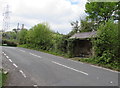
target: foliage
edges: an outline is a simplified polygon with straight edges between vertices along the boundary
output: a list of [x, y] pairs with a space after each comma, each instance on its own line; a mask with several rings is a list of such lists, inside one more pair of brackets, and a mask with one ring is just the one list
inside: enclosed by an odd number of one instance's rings
[[76, 34], [80, 29], [79, 21], [76, 20], [75, 22], [71, 22], [71, 26], [73, 27], [73, 30]]
[[74, 57], [74, 44], [76, 43], [74, 43], [76, 39], [69, 39], [68, 42], [68, 47], [67, 45], [68, 53], [69, 57]]
[[74, 34], [78, 32], [87, 32], [96, 31], [98, 26], [99, 25], [95, 25], [97, 24], [93, 21], [89, 21], [85, 19], [84, 20], [76, 21], [71, 23], [72, 27], [72, 31], [68, 34], [68, 37], [70, 37]]
[[107, 24], [102, 24], [98, 29], [98, 33], [97, 33], [98, 35], [96, 39], [96, 40], [93, 41], [95, 52], [95, 59], [97, 59], [97, 62], [100, 63], [105, 64], [109, 64], [113, 63], [118, 65], [120, 62], [120, 56], [119, 54], [120, 52], [118, 52], [120, 48], [120, 39], [119, 41], [120, 37], [119, 39], [118, 35], [119, 37], [118, 33], [119, 29], [118, 31], [118, 24], [115, 24], [113, 20], [109, 20], [109, 21], [105, 23]]
[[0, 69], [0, 88], [2, 88], [5, 84], [7, 77], [8, 74], [5, 74], [3, 69]]
[[51, 43], [52, 37], [52, 33], [53, 33], [50, 29], [48, 25], [49, 24], [41, 23], [43, 24], [38, 24], [31, 28], [27, 33], [25, 39], [26, 37], [26, 43], [32, 44], [31, 45], [31, 46], [45, 50], [49, 50], [52, 46], [52, 41]]
[[65, 37], [66, 36], [58, 33], [54, 33], [53, 36], [53, 41], [54, 47], [53, 47], [55, 52], [56, 52], [66, 53], [67, 51], [67, 47], [66, 49], [67, 45], [67, 41]]
[[97, 26], [96, 24], [95, 26], [95, 23], [93, 21], [89, 22], [86, 20], [81, 20], [81, 23], [80, 32], [90, 32], [96, 30]]
[[[94, 40], [93, 38], [93, 47], [95, 51], [95, 55], [94, 58], [86, 59], [82, 60], [88, 62], [89, 62], [100, 65], [103, 65], [110, 68], [114, 68], [119, 69], [120, 63], [120, 30], [118, 30], [118, 23], [114, 23], [117, 19], [119, 22], [120, 18], [120, 9], [119, 11], [120, 2], [88, 2], [85, 7], [86, 7], [85, 13], [86, 12], [88, 16], [85, 18], [88, 20], [83, 20], [72, 22], [71, 21], [72, 31], [66, 35], [59, 34], [59, 33], [52, 32], [48, 24], [44, 23], [41, 23], [36, 25], [29, 30], [22, 29], [22, 30], [13, 29], [13, 31], [4, 33], [3, 36], [4, 42], [10, 43], [11, 41], [16, 42], [18, 42], [14, 44], [19, 44], [19, 46], [32, 49], [38, 50], [53, 54], [58, 55], [65, 56], [74, 57], [74, 48], [75, 40], [77, 39], [69, 39], [71, 36], [78, 32], [89, 32], [94, 30], [97, 31], [97, 36]], [[113, 20], [108, 20], [111, 18], [113, 18]]]
[[119, 20], [120, 19], [119, 16], [120, 12], [119, 7], [120, 2], [87, 2], [86, 6], [85, 4], [86, 10], [84, 11], [88, 14], [87, 18], [88, 20], [92, 20], [99, 24], [99, 23], [108, 21], [110, 18], [114, 18], [115, 20]]
[[2, 45], [7, 44], [7, 46], [17, 46], [17, 43], [13, 41], [5, 39], [2, 40]]
[[26, 42], [26, 38], [25, 37], [27, 33], [27, 30], [26, 29], [22, 29], [21, 31], [16, 34], [18, 34], [17, 39], [20, 45], [21, 44], [25, 44]]
[[74, 58], [73, 60], [82, 61], [80, 62], [89, 63], [95, 65], [100, 66], [111, 69], [118, 71], [120, 71], [120, 65], [117, 64], [119, 63], [115, 64], [117, 63], [112, 63], [108, 64], [98, 63], [98, 60], [96, 60], [100, 58], [93, 59], [95, 58], [76, 58], [78, 59]]

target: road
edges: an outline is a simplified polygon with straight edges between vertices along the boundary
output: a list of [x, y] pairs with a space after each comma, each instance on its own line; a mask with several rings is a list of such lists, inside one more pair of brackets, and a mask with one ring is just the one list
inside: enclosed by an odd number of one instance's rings
[[16, 67], [16, 65], [10, 62], [9, 59], [6, 58], [6, 56], [2, 55], [2, 68], [6, 71], [8, 71], [7, 79], [4, 86], [8, 86], [6, 87], [11, 86], [12, 86], [11, 88], [13, 88], [13, 86], [28, 86], [32, 86], [35, 87], [33, 86], [37, 84], [33, 82], [29, 77], [26, 77], [22, 74], [24, 73], [21, 73], [22, 70]]
[[13, 47], [2, 47], [2, 52], [5, 57], [9, 60], [9, 62], [13, 64], [13, 66], [21, 70], [21, 73], [25, 79], [26, 78], [29, 77], [32, 81], [36, 83], [36, 86], [118, 86], [118, 72], [107, 69], [100, 67], [84, 63], [75, 61], [69, 59], [65, 59], [62, 57], [56, 56], [49, 54], [33, 50], [23, 48]]

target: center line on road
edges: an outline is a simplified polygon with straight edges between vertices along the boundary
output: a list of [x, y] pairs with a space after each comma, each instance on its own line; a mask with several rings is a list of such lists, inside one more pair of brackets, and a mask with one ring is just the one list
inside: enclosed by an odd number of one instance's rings
[[26, 76], [22, 70], [19, 70], [25, 78], [26, 78]]
[[85, 75], [88, 75], [88, 73], [81, 71], [78, 70], [67, 66], [56, 62], [54, 61], [51, 62], [58, 65], [59, 65], [72, 70], [74, 71], [79, 72]]
[[6, 58], [9, 58], [7, 55]]
[[32, 85], [37, 88], [38, 88], [38, 85]]
[[13, 65], [17, 68], [18, 67], [14, 62]]
[[13, 62], [11, 61], [13, 60], [9, 59], [10, 62]]
[[43, 58], [40, 56], [36, 55], [32, 53], [28, 53], [36, 57]]

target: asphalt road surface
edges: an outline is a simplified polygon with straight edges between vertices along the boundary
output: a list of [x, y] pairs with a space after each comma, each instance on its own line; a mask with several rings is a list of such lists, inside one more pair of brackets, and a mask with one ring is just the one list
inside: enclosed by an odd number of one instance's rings
[[118, 86], [118, 72], [116, 71], [114, 71], [100, 67], [84, 63], [75, 61], [69, 59], [65, 59], [62, 57], [56, 56], [49, 54], [33, 50], [23, 48], [13, 47], [2, 47], [2, 54], [8, 59], [10, 63], [12, 63], [14, 67], [21, 70], [21, 74], [22, 74], [24, 78], [29, 78], [34, 82], [36, 83], [36, 86]]

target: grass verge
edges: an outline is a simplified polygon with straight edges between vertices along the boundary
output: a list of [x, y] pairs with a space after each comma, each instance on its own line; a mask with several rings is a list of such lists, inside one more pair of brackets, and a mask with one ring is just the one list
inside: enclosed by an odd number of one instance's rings
[[35, 50], [39, 51], [50, 54], [63, 57], [65, 58], [69, 58], [69, 55], [59, 52], [49, 51], [40, 49], [28, 47], [25, 46], [27, 45], [18, 45], [17, 47], [25, 48]]
[[5, 85], [5, 82], [7, 78], [7, 73], [5, 73], [1, 68], [0, 70], [0, 88]]
[[105, 63], [99, 62], [95, 59], [91, 58], [81, 58], [77, 57], [79, 58], [70, 58], [73, 60], [79, 61], [90, 64], [103, 67], [106, 68], [117, 71], [120, 71], [120, 65], [113, 63]]

